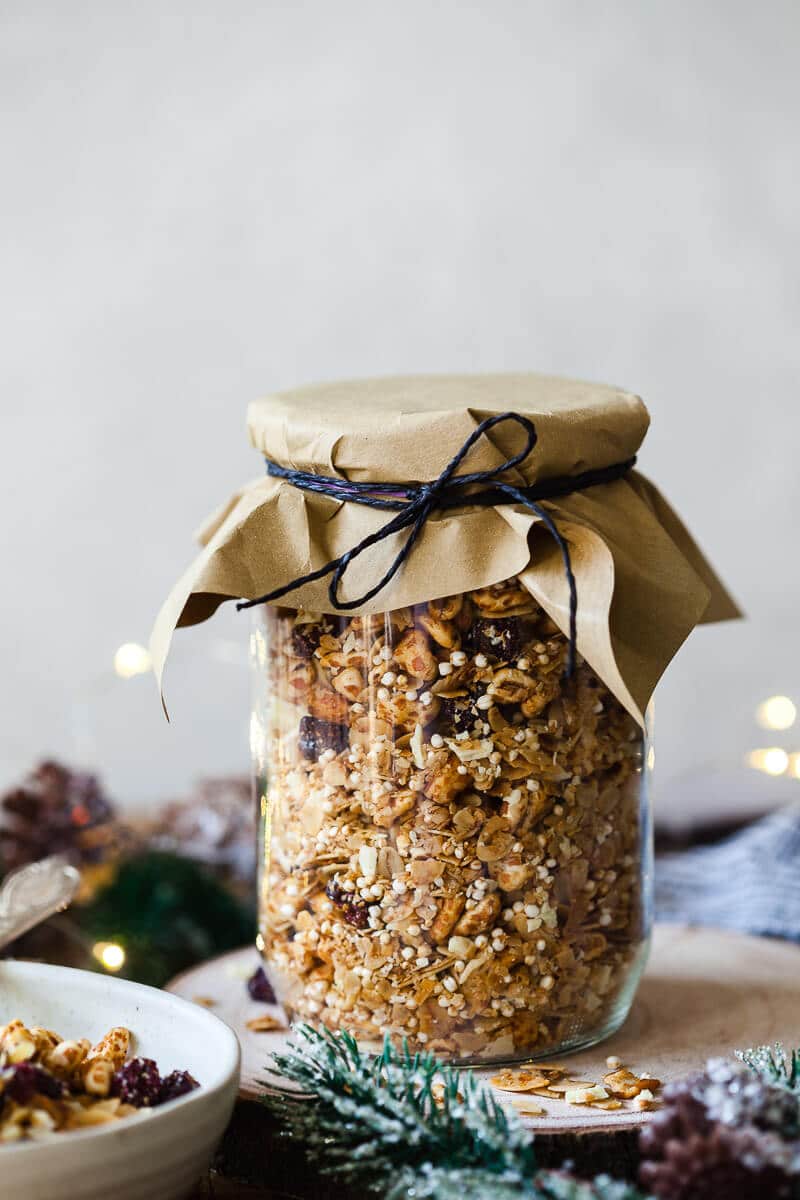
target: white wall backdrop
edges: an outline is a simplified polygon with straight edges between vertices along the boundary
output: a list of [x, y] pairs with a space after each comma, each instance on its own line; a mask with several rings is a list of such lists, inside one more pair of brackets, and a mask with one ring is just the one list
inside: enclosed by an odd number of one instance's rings
[[759, 731], [752, 714], [759, 699], [779, 691], [800, 700], [798, 436], [800, 181], [797, 146], [800, 16], [794, 3], [513, 2], [189, 2], [121, 4], [6, 0], [0, 11], [0, 79], [3, 162], [0, 229], [3, 585], [0, 595], [0, 782], [6, 783], [46, 752], [100, 767], [120, 798], [137, 803], [180, 791], [194, 775], [244, 767], [248, 688], [243, 659], [245, 617], [227, 613], [205, 630], [181, 634], [171, 681], [173, 727], [163, 725], [150, 678], [115, 679], [111, 661], [120, 642], [144, 641], [163, 592], [192, 553], [190, 533], [205, 512], [261, 467], [242, 432], [245, 402], [264, 391], [330, 377], [405, 371], [534, 369], [618, 383], [644, 395], [654, 420], [641, 462], [687, 519], [748, 612], [749, 624], [698, 631], [672, 668], [659, 694], [660, 805], [695, 807], [711, 765], [760, 795], [794, 795], [800, 784], [739, 769], [747, 748], [775, 743], [793, 749], [792, 736]]

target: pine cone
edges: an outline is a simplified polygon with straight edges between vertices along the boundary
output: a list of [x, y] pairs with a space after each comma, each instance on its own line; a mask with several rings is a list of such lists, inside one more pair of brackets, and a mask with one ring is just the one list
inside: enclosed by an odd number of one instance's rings
[[791, 1092], [764, 1081], [739, 1064], [720, 1059], [710, 1061], [704, 1071], [665, 1088], [664, 1105], [641, 1134], [640, 1182], [661, 1200], [774, 1200], [796, 1196], [800, 1177], [800, 1099]]
[[248, 894], [255, 875], [255, 857], [256, 835], [251, 780], [247, 777], [232, 776], [199, 780], [191, 797], [168, 804], [162, 811], [150, 837], [151, 845], [156, 849], [179, 854], [201, 864], [227, 883], [243, 885]]
[[96, 777], [88, 773], [74, 772], [56, 762], [46, 761], [39, 765], [20, 786], [9, 791], [0, 798], [3, 825], [0, 829], [0, 865], [5, 872], [54, 853], [65, 854], [80, 867], [104, 862], [117, 841], [113, 810]]

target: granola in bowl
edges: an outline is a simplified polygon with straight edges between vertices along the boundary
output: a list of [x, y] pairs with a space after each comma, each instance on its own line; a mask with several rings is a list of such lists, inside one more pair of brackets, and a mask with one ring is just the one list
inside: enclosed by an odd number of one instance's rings
[[459, 1062], [512, 1059], [585, 1045], [613, 1031], [624, 1019], [646, 952], [649, 919], [647, 822], [642, 815], [642, 736], [639, 727], [584, 662], [565, 679], [566, 639], [516, 578], [501, 584], [379, 615], [350, 617], [262, 607], [252, 642], [257, 684], [252, 743], [263, 816], [259, 941], [281, 1001], [291, 1016], [349, 1030], [365, 1043], [379, 1042], [385, 1033]]
[[16, 1018], [0, 1028], [0, 1144], [44, 1139], [54, 1134], [111, 1123], [186, 1095], [200, 1085], [187, 1071], [174, 1071], [162, 1078], [154, 1060], [140, 1057], [128, 1058], [131, 1036], [129, 1030], [120, 1026], [112, 1028], [94, 1046], [89, 1039], [65, 1039], [53, 1031], [35, 1026], [29, 1028]]

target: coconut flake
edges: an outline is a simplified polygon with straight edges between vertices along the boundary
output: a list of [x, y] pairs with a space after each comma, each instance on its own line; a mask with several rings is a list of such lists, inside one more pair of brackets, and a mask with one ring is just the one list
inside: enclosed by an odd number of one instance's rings
[[422, 769], [426, 766], [423, 754], [423, 728], [418, 722], [410, 739], [410, 746], [415, 764], [418, 768]]

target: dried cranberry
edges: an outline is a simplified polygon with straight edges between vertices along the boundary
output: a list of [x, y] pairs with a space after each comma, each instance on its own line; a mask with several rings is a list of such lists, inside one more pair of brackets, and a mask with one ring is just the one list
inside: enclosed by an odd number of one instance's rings
[[297, 657], [306, 660], [312, 659], [315, 651], [319, 645], [323, 629], [318, 625], [303, 625], [293, 629], [290, 640], [292, 653]]
[[162, 1086], [162, 1081], [156, 1063], [150, 1058], [136, 1057], [130, 1060], [113, 1075], [111, 1087], [111, 1094], [120, 1098], [122, 1102], [137, 1107], [150, 1107], [158, 1105]]
[[271, 984], [265, 973], [263, 966], [259, 966], [247, 982], [247, 990], [252, 999], [270, 1004], [276, 1003], [276, 998], [275, 993]]
[[476, 697], [452, 698], [440, 698], [440, 707], [438, 721], [441, 726], [452, 728], [456, 733], [464, 731], [472, 731], [474, 725], [479, 716], [483, 716], [475, 706], [474, 701]]
[[341, 912], [345, 921], [357, 928], [366, 928], [368, 924], [368, 912], [367, 905], [356, 899], [354, 892], [350, 892], [341, 888], [337, 881], [333, 880], [325, 887], [326, 895]]
[[20, 1104], [28, 1104], [36, 1093], [52, 1099], [60, 1099], [64, 1093], [64, 1084], [44, 1068], [37, 1064], [23, 1062], [10, 1067], [0, 1073], [0, 1080], [3, 1086], [2, 1090], [4, 1095]]
[[503, 661], [512, 661], [519, 657], [525, 644], [529, 637], [530, 622], [522, 618], [512, 617], [503, 618], [479, 618], [474, 620], [464, 637], [465, 646], [474, 654], [481, 653]]
[[368, 913], [366, 905], [360, 902], [346, 905], [343, 910], [343, 914], [345, 921], [359, 929], [367, 928], [368, 922]]
[[337, 753], [346, 748], [349, 743], [349, 731], [346, 726], [310, 716], [305, 716], [300, 720], [299, 735], [299, 750], [306, 759], [316, 761], [324, 750], [331, 749]]
[[187, 1094], [196, 1089], [200, 1086], [197, 1080], [187, 1071], [174, 1070], [162, 1081], [157, 1103], [162, 1104]]

